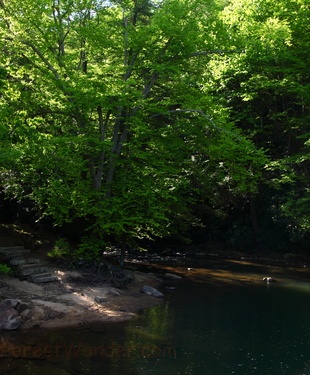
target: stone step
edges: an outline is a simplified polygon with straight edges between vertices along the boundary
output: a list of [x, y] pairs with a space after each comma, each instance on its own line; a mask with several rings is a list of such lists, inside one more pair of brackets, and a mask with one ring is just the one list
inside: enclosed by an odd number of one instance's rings
[[0, 251], [0, 254], [5, 258], [9, 260], [15, 258], [23, 258], [24, 256], [25, 255], [30, 253], [30, 251], [25, 249], [7, 249]]
[[12, 247], [0, 247], [0, 252], [5, 251], [20, 250], [24, 250], [24, 246], [14, 246]]
[[47, 271], [47, 267], [38, 265], [39, 264], [26, 264], [21, 266], [20, 266], [17, 272], [18, 273], [22, 276], [28, 276], [41, 273]]
[[41, 263], [39, 259], [37, 258], [27, 258], [25, 259], [27, 264], [39, 264]]
[[51, 273], [46, 270], [48, 272], [42, 272], [34, 274], [29, 275], [27, 278], [27, 280], [33, 282], [36, 278], [41, 277], [47, 277], [51, 276]]
[[19, 246], [21, 247], [1, 247], [0, 249], [0, 253], [5, 253], [18, 252], [22, 252], [26, 250], [29, 252], [29, 250], [24, 248], [25, 247]]
[[25, 278], [29, 281], [35, 283], [43, 283], [59, 281], [59, 278], [48, 273], [48, 269], [46, 266], [40, 265], [40, 260], [35, 258], [25, 258], [25, 255], [31, 252], [22, 246], [16, 246], [14, 247], [0, 247], [0, 256], [5, 259], [8, 264], [15, 267], [16, 273], [19, 277]]
[[23, 259], [25, 254], [26, 254], [29, 252], [25, 253], [21, 253], [17, 252], [19, 253], [11, 253], [7, 255], [6, 254], [6, 258], [7, 260], [16, 259]]
[[40, 260], [35, 258], [27, 258], [29, 259], [21, 258], [14, 258], [9, 261], [9, 263], [10, 265], [15, 266], [20, 266], [28, 264], [28, 265], [33, 264], [40, 264]]
[[43, 274], [38, 274], [30, 276], [28, 279], [28, 281], [30, 281], [34, 283], [43, 283], [59, 281], [59, 278], [55, 276], [53, 276], [49, 273], [41, 273]]
[[12, 266], [18, 266], [26, 264], [26, 260], [22, 258], [14, 258], [10, 260], [9, 263]]
[[19, 254], [18, 255], [12, 256], [2, 256], [2, 259], [8, 262], [10, 262], [12, 260], [22, 260], [26, 258], [23, 255]]

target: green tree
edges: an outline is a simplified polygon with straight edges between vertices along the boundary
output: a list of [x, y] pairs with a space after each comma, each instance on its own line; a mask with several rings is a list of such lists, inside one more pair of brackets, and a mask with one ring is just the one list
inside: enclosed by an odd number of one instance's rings
[[205, 89], [206, 65], [213, 55], [225, 55], [234, 51], [227, 51], [222, 22], [218, 18], [218, 9], [216, 4], [190, 0], [148, 1], [91, 1], [46, 0], [21, 2], [13, 0], [1, 3], [0, 28], [2, 44], [1, 63], [8, 72], [7, 86], [2, 99], [4, 110], [0, 117], [10, 136], [10, 142], [20, 155], [14, 166], [14, 172], [2, 183], [17, 196], [32, 198], [43, 215], [52, 216], [57, 225], [82, 217], [96, 238], [105, 239], [108, 235], [122, 243], [129, 242], [131, 238], [162, 236], [187, 221], [191, 224], [195, 221], [192, 209], [194, 202], [201, 198], [202, 190], [214, 194], [217, 186], [229, 190], [232, 196], [255, 192], [259, 172], [265, 159], [241, 133], [236, 131], [227, 119], [227, 112], [211, 98]]
[[[306, 244], [309, 239], [310, 228], [309, 195], [309, 108], [310, 91], [309, 68], [309, 7], [306, 1], [281, 0], [276, 3], [268, 0], [253, 1], [241, 0], [228, 3], [221, 15], [230, 36], [231, 48], [239, 48], [243, 53], [231, 55], [229, 59], [217, 55], [212, 63], [213, 79], [210, 85], [210, 91], [224, 99], [231, 109], [231, 120], [254, 141], [257, 146], [266, 150], [271, 160], [266, 167], [265, 180], [266, 184], [261, 186], [262, 195], [258, 195], [257, 205], [260, 204], [261, 238], [266, 233], [275, 238], [270, 228], [274, 231], [284, 230], [293, 242]], [[281, 241], [280, 246], [284, 247], [288, 245]], [[216, 92], [213, 87], [221, 87]], [[283, 236], [286, 242], [288, 237]]]

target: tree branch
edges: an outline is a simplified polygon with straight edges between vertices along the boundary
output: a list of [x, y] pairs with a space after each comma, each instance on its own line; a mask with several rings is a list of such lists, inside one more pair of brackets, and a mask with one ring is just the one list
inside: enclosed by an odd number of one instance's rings
[[126, 81], [130, 78], [134, 65], [136, 59], [139, 53], [140, 52], [137, 52], [133, 54], [130, 62], [128, 66], [128, 70], [126, 72], [124, 76], [124, 80]]
[[[121, 154], [121, 151], [124, 144], [125, 143], [129, 133], [129, 124], [124, 122], [122, 131], [120, 131], [122, 119], [123, 111], [123, 107], [119, 107], [117, 117], [115, 121], [113, 139], [113, 144], [111, 152], [111, 159], [109, 168], [107, 174], [106, 181], [108, 189], [107, 193], [107, 197], [111, 197], [110, 185], [113, 179], [116, 167], [116, 157]], [[142, 93], [142, 99], [146, 99], [159, 76], [159, 72], [154, 72], [150, 78], [148, 82], [144, 87]], [[124, 77], [125, 81], [129, 78], [133, 69], [134, 64], [139, 52], [136, 52], [132, 57], [129, 67]], [[160, 56], [163, 56], [168, 48], [171, 42], [172, 38], [169, 38], [163, 47], [160, 53]], [[139, 105], [135, 105], [128, 117], [131, 118], [137, 113], [140, 107]]]
[[218, 55], [222, 55], [238, 53], [244, 53], [244, 50], [239, 49], [237, 50], [220, 50], [202, 51], [198, 51], [193, 53], [187, 56], [189, 57], [204, 56], [216, 54]]
[[[223, 131], [234, 136], [236, 138], [240, 140], [242, 139], [239, 136], [232, 132], [228, 130], [217, 126], [212, 119], [205, 114], [202, 110], [188, 109], [176, 109], [174, 110], [170, 110], [167, 112], [172, 113], [177, 113], [188, 112], [197, 113], [203, 117], [209, 122], [211, 123], [212, 127], [219, 131]], [[156, 114], [154, 115], [153, 115], [149, 118], [153, 118], [155, 117], [163, 115], [161, 114]]]
[[169, 61], [176, 60], [186, 59], [194, 57], [204, 56], [213, 55], [223, 55], [239, 53], [244, 53], [245, 51], [241, 49], [233, 50], [222, 50], [218, 49], [220, 50], [201, 51], [199, 51], [186, 55], [175, 56], [168, 59]]
[[58, 80], [60, 79], [60, 76], [56, 69], [52, 66], [52, 65], [45, 57], [39, 49], [32, 43], [28, 41], [24, 40], [23, 39], [22, 43], [30, 47], [39, 57], [44, 63], [49, 70], [53, 73], [54, 77]]
[[147, 98], [149, 94], [151, 89], [154, 85], [159, 76], [159, 74], [158, 73], [154, 73], [151, 78], [149, 82], [144, 88], [142, 94], [143, 99], [145, 99]]

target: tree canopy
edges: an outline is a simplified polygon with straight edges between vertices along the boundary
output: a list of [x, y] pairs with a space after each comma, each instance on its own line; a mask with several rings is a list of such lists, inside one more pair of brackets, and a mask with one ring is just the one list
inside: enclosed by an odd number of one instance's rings
[[[301, 29], [307, 26], [308, 9], [305, 3], [282, 0], [276, 4], [266, 0], [255, 2], [244, 0], [230, 2], [185, 0], [137, 1], [51, 0], [8, 1], [0, 0], [1, 55], [0, 60], [0, 129], [1, 151], [0, 161], [1, 187], [6, 195], [31, 202], [38, 220], [50, 216], [56, 226], [83, 220], [84, 236], [106, 242], [109, 238], [122, 244], [138, 238], [153, 238], [174, 233], [185, 234], [188, 228], [203, 224], [208, 231], [208, 221], [219, 215], [225, 215], [260, 195], [264, 185], [270, 190], [279, 188], [279, 216], [292, 218], [294, 225], [306, 232], [309, 228], [309, 216], [304, 204], [308, 201], [309, 187], [306, 177], [307, 123], [309, 95], [309, 74], [307, 70], [307, 39]], [[297, 181], [296, 188], [290, 188]]]

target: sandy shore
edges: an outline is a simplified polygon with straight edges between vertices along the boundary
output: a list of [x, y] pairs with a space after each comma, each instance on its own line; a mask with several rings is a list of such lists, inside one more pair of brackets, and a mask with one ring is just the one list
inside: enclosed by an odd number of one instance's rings
[[[80, 271], [71, 271], [54, 268], [53, 272], [59, 278], [59, 282], [53, 282], [39, 285], [8, 276], [1, 276], [0, 281], [0, 300], [8, 298], [19, 299], [28, 305], [28, 309], [23, 314], [23, 323], [19, 329], [42, 328], [77, 327], [96, 321], [123, 321], [132, 318], [138, 311], [155, 305], [161, 302], [162, 298], [156, 298], [140, 292], [141, 286], [146, 285], [157, 287], [161, 282], [155, 274], [135, 272], [133, 281], [125, 288], [119, 289], [110, 286], [106, 283], [92, 280], [86, 272]], [[100, 304], [94, 300], [98, 296], [103, 300]]]

